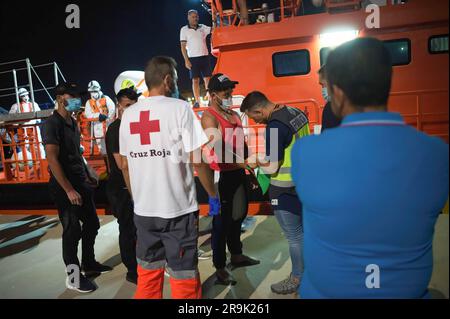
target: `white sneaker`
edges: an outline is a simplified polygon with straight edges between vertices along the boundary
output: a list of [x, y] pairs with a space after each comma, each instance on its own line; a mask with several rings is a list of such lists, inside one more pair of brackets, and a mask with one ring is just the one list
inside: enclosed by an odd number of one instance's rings
[[210, 253], [206, 253], [205, 251], [198, 249], [198, 259], [201, 260], [207, 260], [211, 258], [211, 254]]

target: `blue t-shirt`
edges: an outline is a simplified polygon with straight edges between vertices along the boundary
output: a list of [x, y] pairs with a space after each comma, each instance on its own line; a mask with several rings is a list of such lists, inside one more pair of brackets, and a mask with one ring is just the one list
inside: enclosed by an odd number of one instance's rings
[[[280, 161], [284, 160], [284, 151], [290, 144], [293, 138], [293, 134], [289, 127], [277, 120], [273, 120], [268, 123], [265, 133], [266, 149], [266, 156], [267, 160]], [[275, 210], [285, 210], [297, 214], [301, 214], [302, 208], [301, 203], [295, 191], [295, 188], [291, 188], [287, 189], [270, 185], [269, 190], [269, 197], [271, 201], [272, 207]], [[276, 149], [276, 154], [270, 154], [271, 146], [270, 140], [271, 138], [271, 129], [275, 129], [278, 130], [278, 139], [277, 137], [278, 146]]]
[[439, 213], [446, 203], [449, 190], [449, 147], [441, 140], [424, 134], [405, 124], [399, 114], [383, 112], [378, 112], [353, 114], [346, 117], [340, 127], [327, 130], [322, 135], [303, 138], [294, 145], [292, 156], [296, 158], [292, 170], [293, 178], [303, 205], [304, 239], [304, 262], [305, 270], [299, 293], [302, 298], [425, 298], [433, 267], [432, 244], [435, 224]]

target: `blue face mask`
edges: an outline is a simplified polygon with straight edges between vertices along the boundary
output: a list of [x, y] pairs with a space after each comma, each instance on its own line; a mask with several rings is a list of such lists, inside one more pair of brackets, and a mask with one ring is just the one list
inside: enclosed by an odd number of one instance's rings
[[175, 83], [175, 86], [170, 94], [170, 97], [174, 98], [179, 99], [180, 94], [179, 91], [178, 87]]
[[174, 98], [179, 99], [180, 95], [178, 87], [177, 86], [175, 90], [171, 95], [171, 97]]
[[233, 102], [232, 97], [230, 97], [226, 99], [221, 99], [221, 105], [222, 109], [226, 110], [231, 108], [233, 106]]
[[323, 88], [322, 89], [322, 95], [326, 102], [327, 100], [327, 102], [330, 101], [330, 97], [329, 97], [327, 88], [325, 87]]
[[72, 99], [67, 99], [67, 104], [65, 107], [65, 109], [69, 112], [75, 112], [81, 109], [82, 103], [80, 98], [70, 98]]

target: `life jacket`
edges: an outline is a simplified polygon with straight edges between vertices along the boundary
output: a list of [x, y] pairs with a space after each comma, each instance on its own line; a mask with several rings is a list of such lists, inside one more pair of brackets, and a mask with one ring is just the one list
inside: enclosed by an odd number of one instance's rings
[[[34, 111], [33, 104], [30, 102], [20, 102], [19, 106], [20, 108], [20, 113], [34, 112], [32, 111]], [[30, 110], [26, 111], [25, 112], [24, 105], [28, 105], [29, 109]]]
[[108, 115], [109, 111], [108, 112], [107, 102], [105, 97], [102, 98], [98, 100], [100, 103], [100, 109], [97, 105], [96, 100], [91, 98], [89, 101], [91, 108], [93, 113], [100, 113], [106, 115]]

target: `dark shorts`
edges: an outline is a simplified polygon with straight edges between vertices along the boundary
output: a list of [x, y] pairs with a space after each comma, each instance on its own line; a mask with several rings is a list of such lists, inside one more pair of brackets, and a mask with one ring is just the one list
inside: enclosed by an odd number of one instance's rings
[[202, 57], [197, 57], [189, 58], [190, 61], [192, 65], [192, 67], [190, 71], [190, 77], [191, 79], [203, 77], [201, 78], [210, 77], [211, 77], [212, 73], [212, 70], [209, 56], [200, 56]]
[[198, 262], [197, 249], [199, 211], [171, 219], [166, 219], [154, 217], [145, 217], [134, 214], [134, 219], [137, 230], [137, 244], [136, 253], [138, 262], [143, 268], [150, 269], [160, 268], [153, 266], [167, 261], [167, 266], [174, 271], [181, 271], [196, 270]]

